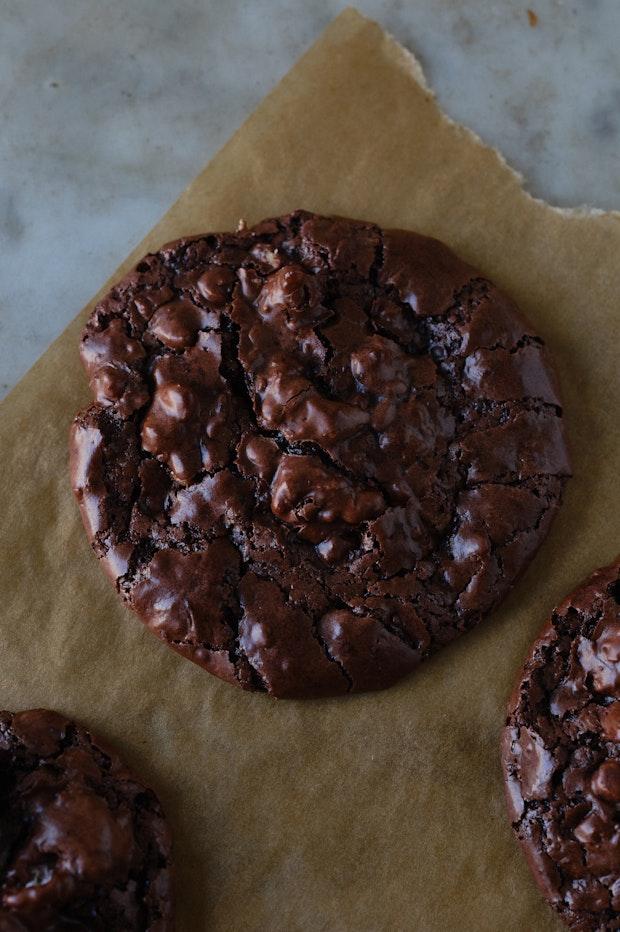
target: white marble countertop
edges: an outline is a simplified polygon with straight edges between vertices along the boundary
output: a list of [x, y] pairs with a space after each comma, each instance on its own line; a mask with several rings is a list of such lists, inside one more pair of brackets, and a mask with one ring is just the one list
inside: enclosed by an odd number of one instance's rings
[[[333, 0], [31, 0], [0, 0], [0, 396], [6, 393], [268, 91], [346, 3]], [[502, 150], [509, 162], [524, 174], [528, 191], [560, 206], [586, 205], [620, 209], [620, 2], [616, 0], [523, 0], [358, 0], [357, 8], [376, 19], [419, 57], [445, 111]], [[527, 3], [539, 21], [530, 23]]]

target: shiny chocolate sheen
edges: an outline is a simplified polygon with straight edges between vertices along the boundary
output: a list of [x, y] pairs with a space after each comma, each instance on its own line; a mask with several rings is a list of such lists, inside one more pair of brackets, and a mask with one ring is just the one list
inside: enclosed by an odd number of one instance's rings
[[81, 727], [54, 712], [38, 709], [16, 713], [0, 712], [0, 930], [102, 932], [168, 932], [173, 929], [170, 854], [170, 836], [157, 798], [126, 769], [115, 753]]
[[507, 297], [438, 241], [411, 232], [382, 230], [372, 224], [299, 212], [229, 234], [211, 234], [175, 242], [148, 256], [95, 307], [80, 346], [96, 402], [76, 417], [72, 433], [72, 481], [90, 540], [122, 597], [157, 635], [178, 652], [231, 683], [280, 697], [320, 696], [389, 686], [442, 646], [476, 624], [507, 594], [548, 531], [569, 472], [558, 394], [543, 344]]
[[568, 926], [586, 932], [620, 929], [620, 560], [612, 565], [596, 572], [556, 609], [531, 651], [521, 679], [513, 695], [503, 739], [503, 766], [510, 818], [538, 885]]

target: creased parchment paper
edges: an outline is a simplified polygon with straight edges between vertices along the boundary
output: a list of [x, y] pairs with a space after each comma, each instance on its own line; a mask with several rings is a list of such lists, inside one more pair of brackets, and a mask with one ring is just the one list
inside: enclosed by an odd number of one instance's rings
[[240, 216], [251, 222], [299, 207], [411, 228], [439, 237], [511, 293], [548, 342], [559, 370], [576, 473], [549, 539], [510, 599], [491, 619], [388, 692], [334, 700], [277, 703], [221, 683], [160, 644], [120, 603], [86, 542], [67, 477], [67, 432], [71, 417], [89, 398], [76, 349], [85, 312], [61, 335], [0, 408], [1, 620], [0, 708], [53, 707], [81, 720], [113, 743], [161, 795], [175, 836], [179, 930], [305, 930], [456, 932], [543, 932], [560, 927], [535, 888], [506, 823], [497, 746], [507, 697], [529, 644], [553, 605], [590, 570], [615, 556], [618, 490], [618, 308], [620, 300], [620, 220], [618, 215], [559, 212], [529, 197], [499, 155], [441, 114], [415, 60], [374, 24], [350, 9], [337, 18], [114, 275], [115, 279], [144, 252], [183, 234], [235, 227]]

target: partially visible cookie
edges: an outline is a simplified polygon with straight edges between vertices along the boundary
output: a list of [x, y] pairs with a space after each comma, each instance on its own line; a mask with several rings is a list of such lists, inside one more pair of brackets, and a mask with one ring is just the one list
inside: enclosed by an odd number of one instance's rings
[[532, 647], [519, 685], [512, 698], [503, 739], [503, 766], [510, 818], [538, 885], [569, 927], [585, 932], [601, 932], [620, 928], [620, 560], [596, 572], [558, 607]]
[[130, 773], [113, 751], [80, 726], [49, 710], [31, 710], [18, 713], [0, 712], [0, 932], [14, 930], [66, 932], [168, 932], [173, 929], [171, 879], [171, 840], [157, 796]]

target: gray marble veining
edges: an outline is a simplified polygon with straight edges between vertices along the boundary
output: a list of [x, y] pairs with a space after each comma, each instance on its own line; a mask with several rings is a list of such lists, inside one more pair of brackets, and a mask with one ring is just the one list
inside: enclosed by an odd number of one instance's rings
[[[0, 395], [6, 393], [266, 93], [345, 4], [338, 0], [51, 0], [0, 0]], [[470, 0], [358, 0], [358, 8], [376, 19], [419, 57], [445, 111], [502, 150], [509, 162], [523, 174], [528, 191], [562, 207], [583, 204], [620, 209], [620, 3], [616, 0]], [[526, 3], [539, 19], [532, 27]]]

